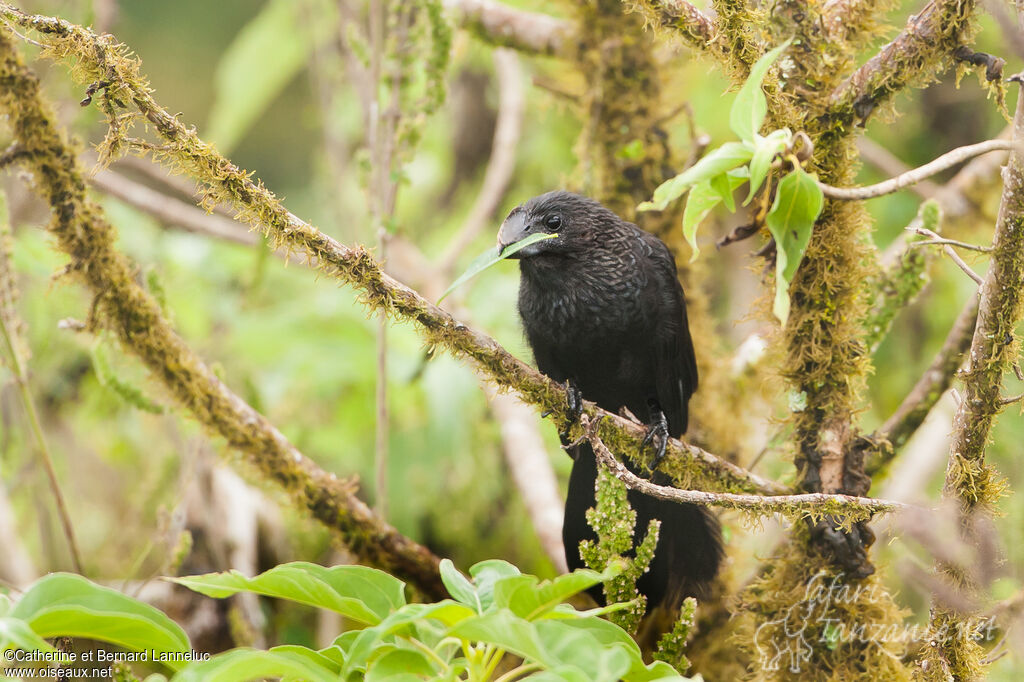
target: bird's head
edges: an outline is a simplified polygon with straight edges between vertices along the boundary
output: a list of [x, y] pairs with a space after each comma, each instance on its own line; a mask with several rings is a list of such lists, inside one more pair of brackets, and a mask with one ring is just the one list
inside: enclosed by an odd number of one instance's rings
[[606, 220], [619, 220], [613, 213], [594, 200], [565, 191], [554, 191], [533, 198], [512, 210], [503, 223], [498, 233], [497, 246], [499, 253], [508, 246], [535, 234], [558, 234], [555, 238], [545, 239], [529, 245], [508, 258], [523, 259], [544, 255], [554, 255], [567, 252], [590, 238], [595, 230]]

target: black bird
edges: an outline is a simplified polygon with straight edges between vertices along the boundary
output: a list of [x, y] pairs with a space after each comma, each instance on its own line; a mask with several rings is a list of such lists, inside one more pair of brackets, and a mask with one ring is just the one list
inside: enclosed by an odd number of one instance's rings
[[[660, 239], [625, 221], [593, 199], [563, 191], [542, 194], [514, 209], [505, 220], [498, 235], [499, 250], [534, 233], [553, 233], [559, 236], [530, 244], [511, 257], [520, 259], [519, 312], [539, 370], [570, 388], [570, 403], [578, 393], [609, 411], [618, 412], [623, 406], [649, 424], [648, 440], [654, 440], [659, 460], [668, 435], [679, 436], [686, 430], [688, 402], [698, 383], [693, 345], [686, 320], [684, 297], [671, 253]], [[658, 500], [631, 490], [627, 498], [637, 514], [633, 545], [639, 544], [652, 518], [662, 522], [656, 551], [648, 572], [638, 580], [637, 589], [648, 598], [648, 612], [659, 606], [675, 610], [686, 596], [705, 596], [722, 558], [721, 538], [717, 518], [699, 506]], [[565, 510], [563, 540], [569, 569], [584, 567], [577, 548], [581, 540], [597, 538], [585, 519], [585, 511], [595, 504], [596, 461], [589, 443], [584, 442], [569, 448], [574, 459]], [[656, 483], [668, 479], [655, 473]]]

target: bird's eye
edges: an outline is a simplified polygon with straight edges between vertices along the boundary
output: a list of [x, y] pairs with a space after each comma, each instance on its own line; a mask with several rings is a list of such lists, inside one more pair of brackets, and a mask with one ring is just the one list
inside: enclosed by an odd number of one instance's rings
[[557, 214], [553, 214], [548, 216], [544, 219], [544, 223], [546, 227], [553, 230], [558, 229], [561, 225], [561, 216]]

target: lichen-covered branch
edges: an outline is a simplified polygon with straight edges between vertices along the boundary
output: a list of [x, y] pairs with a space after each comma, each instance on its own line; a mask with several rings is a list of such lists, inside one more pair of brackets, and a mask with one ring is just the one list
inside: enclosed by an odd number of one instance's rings
[[[998, 413], [1005, 407], [1002, 398], [1003, 377], [1017, 359], [1020, 344], [1014, 331], [1024, 315], [1024, 161], [1020, 152], [1014, 148], [1002, 173], [1003, 187], [990, 264], [981, 287], [977, 322], [963, 376], [963, 397], [954, 416], [952, 438], [943, 495], [957, 502], [961, 512], [961, 531], [966, 538], [971, 536], [975, 515], [991, 509], [1002, 493], [1005, 483], [985, 459], [991, 429]], [[984, 666], [980, 644], [970, 636], [969, 628], [955, 627], [971, 623], [972, 613], [957, 613], [942, 604], [933, 604], [930, 622], [932, 628], [951, 628], [952, 636], [925, 650], [923, 668], [936, 671], [926, 679], [970, 680], [979, 678]], [[959, 590], [972, 595], [979, 587], [974, 577], [941, 561], [938, 566]], [[1012, 141], [1024, 141], [1024, 93], [1019, 93], [1013, 122]]]
[[[84, 28], [56, 18], [25, 14], [5, 3], [0, 3], [0, 13], [19, 25], [39, 32], [55, 57], [76, 59], [74, 74], [84, 82], [104, 81], [112, 98], [132, 103], [165, 141], [153, 154], [204, 184], [205, 201], [210, 204], [224, 202], [235, 209], [240, 219], [262, 229], [274, 247], [302, 254], [322, 272], [350, 284], [363, 293], [363, 300], [372, 310], [385, 310], [395, 318], [417, 323], [426, 342], [472, 360], [483, 373], [500, 386], [515, 390], [525, 401], [549, 411], [559, 427], [569, 427], [564, 389], [507, 352], [493, 339], [456, 321], [451, 315], [385, 273], [365, 249], [341, 244], [288, 212], [268, 189], [218, 153], [154, 100], [134, 58], [126, 57], [125, 48]], [[772, 494], [784, 492], [786, 487], [747, 471], [693, 445], [670, 439], [666, 461], [662, 466], [685, 487], [700, 487]], [[649, 455], [641, 445], [646, 432], [645, 426], [587, 404], [591, 416], [603, 415], [600, 437], [619, 453], [641, 462]]]
[[847, 523], [869, 519], [873, 514], [899, 511], [910, 507], [904, 503], [886, 500], [837, 494], [813, 493], [771, 496], [686, 490], [655, 484], [632, 473], [625, 465], [618, 461], [597, 435], [598, 424], [584, 417], [584, 430], [597, 458], [612, 474], [629, 488], [655, 498], [678, 503], [686, 503], [765, 514], [780, 513], [820, 518], [830, 515], [842, 515]]
[[650, 25], [671, 31], [683, 39], [688, 45], [701, 50], [724, 55], [726, 50], [718, 40], [713, 20], [693, 5], [685, 0], [646, 0], [636, 3], [635, 7], [645, 18]]
[[914, 82], [923, 82], [934, 77], [939, 65], [966, 39], [976, 4], [975, 0], [932, 0], [919, 13], [910, 17], [903, 31], [841, 84], [830, 96], [828, 116], [839, 126], [847, 127], [855, 121], [864, 121], [875, 108], [901, 89]]
[[[1019, 344], [1015, 330], [1024, 313], [1024, 158], [1015, 148], [1002, 172], [1004, 185], [992, 248], [990, 264], [981, 287], [978, 317], [964, 374], [964, 398], [956, 411], [945, 493], [959, 500], [966, 510], [993, 502], [992, 491], [979, 487], [986, 477], [981, 475], [990, 430], [1001, 408], [1002, 377], [1017, 359]], [[1013, 141], [1024, 141], [1024, 96], [1019, 96], [1013, 127]]]
[[201, 423], [248, 456], [250, 463], [275, 482], [329, 528], [340, 532], [349, 548], [365, 560], [409, 580], [434, 598], [446, 594], [437, 571], [438, 559], [430, 551], [405, 537], [375, 516], [355, 495], [354, 486], [323, 470], [297, 450], [266, 419], [229, 390], [172, 330], [155, 300], [135, 282], [133, 267], [114, 247], [115, 233], [98, 206], [86, 196], [86, 185], [72, 149], [54, 123], [54, 116], [41, 97], [38, 80], [22, 62], [6, 29], [0, 28], [0, 108], [7, 116], [13, 132], [26, 151], [25, 165], [32, 173], [39, 189], [51, 206], [54, 216], [49, 228], [61, 250], [70, 256], [69, 272], [87, 286], [94, 295], [95, 322], [114, 330], [126, 348], [135, 353], [181, 405], [190, 410]]
[[949, 388], [973, 337], [978, 311], [978, 295], [972, 295], [959, 314], [942, 346], [931, 363], [897, 409], [875, 433], [873, 440], [890, 444], [878, 450], [878, 456], [868, 463], [867, 472], [872, 476], [894, 458], [896, 453], [918, 429], [941, 396]]
[[444, 0], [444, 5], [453, 13], [458, 24], [492, 45], [508, 47], [524, 52], [552, 56], [566, 57], [573, 41], [573, 30], [570, 22], [540, 13], [529, 12], [505, 5], [494, 0]]

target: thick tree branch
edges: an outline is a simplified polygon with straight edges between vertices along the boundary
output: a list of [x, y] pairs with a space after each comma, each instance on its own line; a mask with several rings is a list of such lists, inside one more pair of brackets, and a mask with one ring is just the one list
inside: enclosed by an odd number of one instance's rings
[[570, 22], [543, 14], [520, 10], [492, 0], [444, 0], [444, 5], [454, 13], [457, 23], [490, 44], [512, 48], [523, 52], [562, 57], [569, 56], [572, 45], [572, 26]]
[[914, 81], [929, 77], [938, 63], [960, 45], [976, 6], [975, 0], [932, 0], [918, 14], [911, 16], [902, 32], [841, 84], [830, 96], [828, 117], [845, 126], [857, 120], [863, 122], [879, 104]]
[[[513, 389], [527, 402], [550, 411], [559, 427], [569, 426], [564, 389], [508, 353], [493, 339], [456, 321], [450, 314], [384, 273], [364, 248], [342, 245], [287, 211], [270, 191], [220, 154], [156, 102], [140, 73], [138, 61], [125, 56], [124, 48], [99, 39], [91, 31], [59, 19], [27, 15], [5, 3], [0, 3], [0, 11], [11, 21], [40, 32], [55, 56], [77, 58], [75, 74], [87, 80], [104, 80], [117, 99], [133, 103], [165, 142], [155, 153], [162, 161], [169, 162], [205, 184], [206, 201], [227, 203], [238, 212], [239, 218], [261, 228], [273, 244], [302, 254], [322, 272], [346, 282], [362, 292], [364, 302], [375, 310], [384, 310], [396, 318], [417, 323], [426, 343], [444, 348], [457, 357], [469, 357], [482, 372], [500, 386]], [[786, 491], [782, 485], [749, 472], [695, 446], [671, 438], [663, 468], [688, 488], [695, 482], [707, 487], [774, 494]], [[632, 459], [643, 462], [648, 453], [641, 447], [646, 431], [645, 426], [587, 404], [586, 409], [591, 416], [606, 415], [600, 424], [601, 439]]]
[[[964, 399], [958, 407], [954, 420], [954, 431], [946, 484], [946, 494], [959, 500], [968, 509], [993, 502], [993, 490], [983, 490], [974, 476], [967, 476], [966, 470], [981, 470], [984, 466], [984, 454], [995, 417], [1002, 408], [1001, 401], [1002, 377], [1016, 360], [1018, 347], [1014, 329], [1024, 314], [1024, 161], [1019, 150], [1013, 149], [1002, 173], [1004, 185], [994, 238], [991, 261], [981, 286], [978, 319], [964, 376]], [[1024, 94], [1019, 94], [1014, 118], [1012, 139], [1016, 144], [1024, 140]]]
[[37, 78], [24, 66], [5, 29], [0, 29], [0, 108], [7, 114], [15, 135], [29, 153], [25, 166], [33, 173], [38, 186], [52, 207], [54, 218], [49, 228], [61, 249], [71, 257], [70, 271], [94, 293], [96, 319], [117, 333], [125, 347], [135, 353], [181, 404], [191, 411], [204, 426], [221, 435], [232, 446], [245, 453], [262, 474], [275, 481], [325, 525], [340, 532], [348, 546], [362, 558], [409, 580], [435, 598], [446, 594], [437, 571], [438, 558], [376, 517], [355, 495], [354, 486], [325, 471], [304, 456], [260, 414], [231, 392], [171, 329], [155, 300], [136, 283], [131, 265], [114, 247], [114, 231], [98, 206], [87, 197], [83, 175], [75, 157], [41, 97]]

